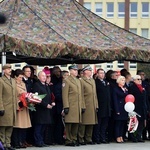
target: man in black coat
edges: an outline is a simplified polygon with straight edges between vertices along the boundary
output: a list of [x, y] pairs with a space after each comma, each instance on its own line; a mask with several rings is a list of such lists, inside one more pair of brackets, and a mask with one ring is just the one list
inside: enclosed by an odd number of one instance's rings
[[114, 127], [115, 123], [113, 115], [114, 108], [113, 101], [113, 97], [112, 99], [113, 95], [113, 89], [117, 87], [118, 85], [116, 81], [118, 77], [118, 75], [117, 71], [113, 71], [110, 73], [110, 77], [109, 80], [106, 81], [109, 81], [110, 87], [111, 103], [111, 116], [109, 120], [109, 124], [108, 122], [109, 125], [107, 131], [108, 129], [108, 139], [109, 143], [111, 140], [112, 142], [115, 136], [114, 135]]
[[51, 81], [53, 84], [53, 92], [55, 96], [55, 101], [56, 105], [53, 110], [53, 114], [54, 122], [53, 128], [54, 142], [57, 144], [62, 145], [64, 142], [63, 136], [64, 132], [64, 126], [62, 120], [62, 116], [61, 114], [63, 109], [62, 94], [62, 79], [63, 81], [62, 77], [61, 70], [58, 66], [54, 66], [52, 70], [52, 76]]
[[111, 105], [110, 92], [109, 81], [108, 83], [105, 79], [104, 81], [105, 75], [105, 73], [103, 69], [98, 69], [97, 72], [97, 79], [95, 81], [96, 85], [96, 89], [98, 101], [99, 109], [97, 113], [98, 117], [98, 123], [99, 124], [95, 125], [93, 133], [93, 137], [95, 142], [99, 144], [100, 142], [103, 143], [107, 143], [106, 140], [106, 131], [108, 124], [109, 118], [111, 115]]
[[51, 92], [49, 86], [45, 84], [46, 78], [46, 74], [42, 71], [38, 73], [38, 78], [39, 80], [34, 84], [33, 89], [33, 93], [37, 92], [39, 95], [44, 94], [46, 94], [45, 98], [43, 98], [41, 103], [36, 105], [36, 110], [33, 114], [34, 128], [34, 133], [35, 145], [38, 147], [44, 147], [48, 145], [44, 144], [43, 137], [44, 139], [44, 132], [46, 128], [46, 125], [50, 124], [52, 119], [51, 116], [50, 109], [52, 109], [51, 98]]
[[[23, 81], [25, 83], [26, 87], [28, 93], [32, 92], [33, 84], [33, 80], [31, 78], [31, 69], [29, 65], [27, 65], [22, 68], [24, 74]], [[26, 145], [26, 147], [28, 147], [33, 146], [30, 144], [34, 144], [33, 129], [33, 115], [32, 111], [29, 110], [30, 120], [31, 118], [32, 127], [27, 129], [27, 133], [26, 135], [22, 135], [23, 137], [26, 136], [26, 142], [23, 144]]]
[[146, 75], [144, 71], [142, 70], [138, 70], [137, 73], [137, 75], [140, 75], [142, 80], [142, 85], [146, 92], [146, 97], [147, 111], [147, 116], [146, 120], [147, 118], [147, 123], [145, 128], [144, 128], [142, 136], [143, 140], [147, 140], [148, 136], [147, 138], [147, 131], [148, 133], [149, 138], [150, 136], [150, 97], [149, 96], [150, 92], [149, 88], [150, 90], [150, 86], [149, 83], [144, 79], [146, 79]]
[[135, 103], [134, 101], [135, 106], [135, 110], [134, 111], [138, 114], [140, 115], [140, 117], [138, 116], [137, 117], [139, 124], [138, 122], [138, 127], [136, 131], [136, 136], [132, 135], [131, 137], [133, 142], [145, 142], [142, 139], [142, 132], [145, 125], [146, 118], [147, 112], [146, 95], [146, 91], [144, 87], [143, 88], [142, 83], [141, 76], [139, 75], [135, 75], [133, 78], [133, 83], [129, 88], [129, 94], [132, 94], [135, 98]]
[[33, 79], [32, 81], [30, 77], [31, 77], [31, 70], [30, 66], [24, 66], [22, 70], [23, 70], [24, 74], [23, 81], [24, 82], [26, 86], [27, 92], [32, 92], [33, 83]]

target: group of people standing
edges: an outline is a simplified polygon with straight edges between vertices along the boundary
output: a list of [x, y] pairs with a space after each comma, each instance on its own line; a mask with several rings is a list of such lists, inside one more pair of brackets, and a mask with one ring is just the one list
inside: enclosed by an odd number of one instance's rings
[[[114, 139], [118, 143], [123, 143], [127, 138], [133, 142], [143, 142], [147, 134], [143, 132], [144, 128], [150, 128], [146, 124], [150, 109], [149, 104], [149, 96], [150, 84], [145, 81], [144, 72], [139, 70], [133, 78], [131, 75], [126, 69], [121, 70], [121, 76], [115, 71], [110, 70], [105, 75], [105, 71], [102, 69], [98, 69], [95, 77], [91, 79], [92, 73], [92, 69], [89, 65], [84, 67], [81, 71], [83, 76], [78, 77], [77, 72], [78, 69], [76, 65], [73, 65], [68, 68], [70, 72], [70, 76], [65, 80], [63, 80], [62, 89], [62, 95], [63, 105], [65, 116], [66, 141], [65, 146], [76, 146], [80, 145], [93, 144], [108, 143]], [[132, 94], [135, 98], [135, 103], [134, 101], [135, 109], [136, 114], [137, 112], [138, 125], [136, 133], [128, 133], [127, 130], [128, 129], [127, 125], [129, 120], [128, 113], [124, 108], [125, 104], [125, 99], [128, 94]]]
[[[98, 69], [96, 75], [92, 79], [92, 68], [88, 65], [83, 68], [79, 72], [77, 65], [72, 65], [68, 67], [69, 72], [67, 71], [62, 71], [57, 65], [52, 68], [46, 67], [35, 76], [33, 66], [25, 66], [21, 69], [12, 70], [10, 64], [6, 64], [2, 67], [4, 75], [0, 79], [0, 140], [6, 150], [13, 150], [16, 148], [25, 148], [30, 146], [45, 147], [51, 144], [64, 144], [67, 146], [79, 146], [79, 145], [107, 143], [115, 139], [117, 143], [123, 143], [125, 140], [127, 131], [128, 113], [124, 110], [125, 98], [129, 93], [135, 96], [135, 112], [140, 115], [137, 116], [139, 123], [136, 134], [128, 134], [128, 138], [134, 142], [144, 142], [142, 137], [146, 137], [146, 130], [143, 132], [149, 112], [149, 83], [145, 81], [142, 71], [139, 71], [137, 75], [132, 78], [129, 72], [124, 69], [119, 77], [117, 72], [111, 70], [106, 73], [103, 69]], [[30, 111], [25, 107], [23, 105], [19, 98], [22, 93], [27, 93], [31, 93], [46, 94], [41, 103], [35, 105], [36, 111]], [[146, 129], [149, 129], [148, 125]]]

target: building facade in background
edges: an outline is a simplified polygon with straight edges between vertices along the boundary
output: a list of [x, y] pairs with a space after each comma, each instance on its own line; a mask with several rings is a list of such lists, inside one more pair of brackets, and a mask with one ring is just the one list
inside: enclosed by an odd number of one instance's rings
[[[82, 0], [83, 2], [83, 6], [87, 8], [89, 10], [101, 17], [118, 26], [124, 28], [125, 24], [125, 2], [128, 1], [129, 3], [129, 30], [134, 33], [146, 38], [150, 39], [150, 0]], [[113, 61], [115, 62], [104, 63], [93, 65], [93, 69], [98, 68], [102, 68], [106, 71], [110, 70], [110, 69], [114, 70], [119, 71], [124, 68], [124, 62], [122, 61]], [[129, 62], [129, 70], [132, 75], [135, 75], [137, 70], [137, 64], [133, 62]], [[22, 68], [22, 67], [27, 64], [22, 63], [24, 64], [13, 64], [13, 69]], [[67, 70], [67, 65], [63, 65], [61, 66], [60, 66], [62, 70]], [[41, 70], [44, 67], [38, 67], [37, 65], [37, 72]], [[78, 1], [80, 0], [76, 0]]]
[[[125, 26], [125, 2], [129, 1], [129, 31], [130, 31], [140, 36], [150, 39], [150, 0], [83, 0], [83, 6], [94, 13], [110, 22], [122, 28], [126, 27]], [[119, 71], [120, 70], [123, 68], [124, 68], [124, 62], [122, 61], [115, 61], [111, 63], [109, 63], [97, 64], [96, 67], [97, 68], [101, 67], [106, 71], [110, 69]], [[137, 68], [137, 64], [133, 62], [129, 62], [129, 70], [133, 76], [136, 72]]]

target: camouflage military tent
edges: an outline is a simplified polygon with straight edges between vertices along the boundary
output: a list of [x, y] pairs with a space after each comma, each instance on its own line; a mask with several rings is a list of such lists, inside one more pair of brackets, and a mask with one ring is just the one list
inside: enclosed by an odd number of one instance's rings
[[1, 26], [0, 31], [1, 35], [0, 40], [1, 46], [0, 50], [8, 53], [15, 52], [16, 56], [12, 56], [12, 60], [17, 57], [16, 61], [19, 59], [28, 63], [41, 65], [48, 64], [63, 64], [72, 62], [79, 63], [94, 63], [110, 61], [117, 60], [130, 60], [142, 62], [150, 62], [150, 40], [141, 37], [127, 31], [113, 24], [94, 14], [83, 7], [75, 0], [4, 0], [0, 5], [0, 10], [7, 15], [8, 19], [6, 25]]

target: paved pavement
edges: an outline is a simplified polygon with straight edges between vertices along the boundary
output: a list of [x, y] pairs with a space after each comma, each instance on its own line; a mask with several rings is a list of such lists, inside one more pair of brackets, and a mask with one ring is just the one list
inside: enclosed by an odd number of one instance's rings
[[[113, 143], [107, 144], [91, 145], [82, 146], [74, 147], [61, 146], [57, 145], [48, 147], [41, 148], [33, 147], [25, 149], [27, 150], [150, 150], [150, 141], [146, 141], [145, 143], [128, 143], [130, 142], [123, 143], [119, 144], [121, 143]], [[19, 149], [22, 150], [26, 150], [24, 149]]]

